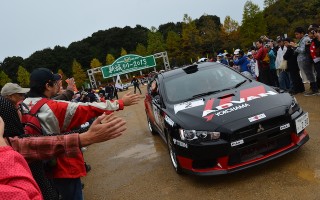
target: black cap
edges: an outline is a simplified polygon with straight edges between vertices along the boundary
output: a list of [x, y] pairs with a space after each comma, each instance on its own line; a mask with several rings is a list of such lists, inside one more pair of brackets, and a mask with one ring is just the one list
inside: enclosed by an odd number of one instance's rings
[[33, 70], [30, 76], [30, 86], [31, 88], [39, 85], [44, 85], [47, 83], [57, 81], [61, 79], [61, 76], [58, 74], [54, 74], [53, 72], [46, 68], [38, 68], [34, 70]]

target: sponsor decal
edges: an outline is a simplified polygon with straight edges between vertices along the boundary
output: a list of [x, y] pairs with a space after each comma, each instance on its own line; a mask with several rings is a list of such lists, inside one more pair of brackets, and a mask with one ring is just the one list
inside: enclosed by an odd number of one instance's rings
[[288, 124], [285, 124], [281, 126], [280, 125], [280, 130], [282, 130], [286, 129], [290, 127], [290, 123], [286, 123]]
[[167, 115], [165, 115], [165, 120], [172, 128], [174, 125], [174, 121]]
[[[253, 122], [267, 117], [266, 116], [263, 112], [262, 114], [261, 114], [248, 118], [249, 122]], [[259, 127], [260, 129], [260, 125], [264, 131], [264, 129], [259, 123]]]
[[182, 147], [187, 148], [188, 148], [188, 144], [185, 143], [176, 139], [173, 139], [174, 144], [175, 144]]
[[200, 106], [204, 105], [204, 101], [203, 99], [199, 99], [197, 100], [185, 102], [178, 104], [174, 105], [174, 108], [175, 114], [180, 111], [183, 110], [184, 110]]
[[240, 92], [240, 99], [238, 100], [232, 100], [232, 97], [226, 98], [221, 100], [219, 106], [213, 107], [215, 99], [212, 99], [208, 100], [204, 109], [202, 117], [206, 118], [208, 122], [209, 121], [216, 115], [217, 116], [221, 116], [232, 112], [238, 110], [251, 106], [247, 102], [257, 99], [258, 99], [273, 95], [277, 95], [278, 93], [271, 91], [265, 91], [264, 87], [263, 86], [259, 86], [257, 87], [248, 89], [241, 91]]
[[237, 141], [231, 142], [231, 147], [234, 147], [240, 145], [244, 143], [243, 139]]

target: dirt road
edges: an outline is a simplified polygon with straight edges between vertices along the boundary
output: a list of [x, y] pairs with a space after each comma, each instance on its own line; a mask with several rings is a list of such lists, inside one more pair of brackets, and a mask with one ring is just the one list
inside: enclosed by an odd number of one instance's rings
[[[103, 199], [118, 200], [146, 200], [159, 199], [163, 200], [180, 199], [205, 199], [226, 200], [230, 199], [239, 200], [271, 200], [275, 199], [284, 200], [316, 200], [320, 199], [320, 102], [320, 96], [307, 98], [300, 94], [295, 96], [305, 111], [309, 112], [310, 125], [307, 129], [311, 139], [299, 150], [274, 161], [240, 172], [228, 175], [209, 177], [200, 177], [176, 174], [170, 162], [166, 145], [159, 136], [152, 136], [149, 132], [147, 125], [143, 102], [143, 97], [138, 105], [132, 106], [115, 114], [126, 119], [128, 123], [128, 129], [125, 134], [118, 138], [107, 142], [90, 146], [85, 153], [85, 160], [92, 166], [92, 170], [82, 179], [85, 184], [84, 193], [85, 200], [98, 200]], [[142, 86], [142, 91], [145, 92], [147, 86]]]

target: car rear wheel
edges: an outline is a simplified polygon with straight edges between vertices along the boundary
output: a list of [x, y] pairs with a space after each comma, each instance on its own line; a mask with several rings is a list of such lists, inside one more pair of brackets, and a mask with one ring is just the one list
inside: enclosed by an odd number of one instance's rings
[[167, 143], [170, 157], [171, 161], [172, 164], [175, 170], [178, 174], [181, 174], [182, 172], [182, 170], [180, 166], [179, 162], [177, 158], [176, 152], [173, 142], [173, 140], [169, 133], [167, 135]]
[[154, 129], [150, 120], [148, 116], [147, 117], [148, 127], [150, 132], [154, 135], [158, 133], [154, 130]]

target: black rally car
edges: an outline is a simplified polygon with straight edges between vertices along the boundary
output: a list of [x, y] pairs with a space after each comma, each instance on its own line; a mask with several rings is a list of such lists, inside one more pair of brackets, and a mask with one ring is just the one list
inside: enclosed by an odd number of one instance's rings
[[148, 85], [148, 92], [145, 99], [145, 109], [150, 130], [153, 134], [158, 133], [168, 145], [169, 152], [173, 166], [178, 173], [183, 172], [200, 175], [213, 175], [230, 173], [248, 168], [282, 156], [297, 149], [308, 141], [309, 137], [305, 129], [309, 122], [308, 113], [303, 112], [294, 97], [287, 93], [282, 92], [261, 83], [249, 79], [237, 72], [221, 64], [207, 62], [173, 70], [155, 75]]

